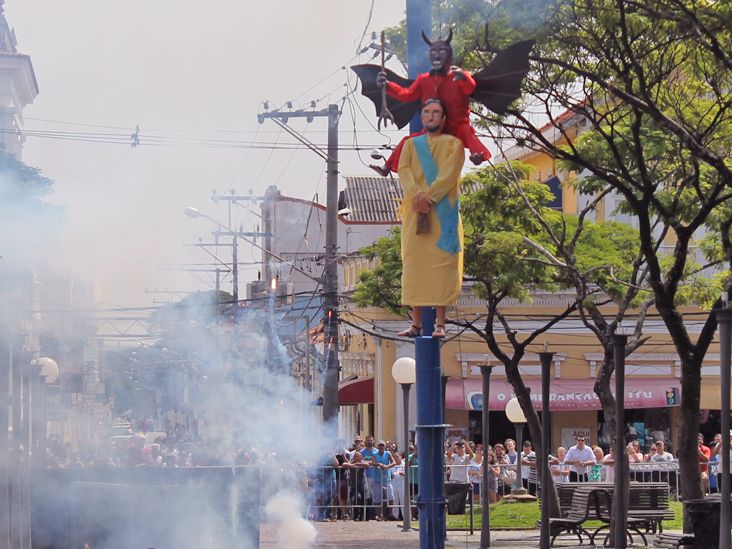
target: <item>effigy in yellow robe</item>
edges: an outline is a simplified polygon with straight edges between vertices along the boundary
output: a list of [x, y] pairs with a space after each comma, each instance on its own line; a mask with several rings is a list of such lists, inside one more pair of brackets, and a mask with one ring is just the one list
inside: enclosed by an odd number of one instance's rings
[[[463, 231], [458, 209], [460, 174], [465, 156], [463, 144], [458, 138], [445, 134], [434, 136], [424, 135], [406, 140], [400, 159], [398, 172], [404, 195], [402, 211], [401, 254], [403, 266], [402, 279], [402, 304], [410, 306], [443, 306], [456, 304], [461, 289], [463, 274]], [[431, 230], [425, 234], [417, 234], [418, 215], [412, 208], [413, 199], [420, 192], [426, 192], [435, 203], [429, 213]], [[433, 182], [429, 185], [419, 155], [415, 139], [425, 139], [437, 170]], [[451, 222], [442, 213], [447, 211], [452, 213]], [[444, 245], [450, 231], [452, 244]]]

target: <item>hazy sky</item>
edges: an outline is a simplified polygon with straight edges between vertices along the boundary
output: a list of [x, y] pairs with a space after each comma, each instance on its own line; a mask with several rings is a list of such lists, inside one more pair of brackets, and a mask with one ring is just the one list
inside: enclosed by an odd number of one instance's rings
[[[17, 35], [19, 51], [31, 55], [41, 93], [25, 111], [25, 130], [53, 132], [54, 138], [27, 137], [23, 160], [56, 181], [51, 201], [66, 206], [66, 224], [58, 250], [58, 262], [96, 280], [106, 305], [142, 305], [167, 296], [145, 294], [145, 289], [191, 290], [205, 287], [212, 277], [197, 280], [194, 275], [168, 270], [169, 265], [206, 261], [196, 248], [183, 246], [201, 237], [209, 241], [213, 224], [204, 219], [190, 219], [182, 213], [190, 205], [226, 222], [226, 210], [210, 201], [211, 191], [262, 194], [269, 184], [276, 184], [287, 195], [310, 199], [317, 193], [325, 201], [324, 163], [309, 150], [252, 150], [231, 146], [232, 142], [295, 143], [271, 121], [260, 126], [255, 119], [264, 98], [274, 107], [292, 99], [297, 109], [316, 99], [324, 109], [330, 101], [339, 103], [347, 92], [344, 65], [368, 61], [368, 56], [354, 57], [365, 28], [364, 46], [370, 42], [370, 31], [397, 24], [404, 16], [404, 0], [375, 0], [369, 23], [370, 0], [208, 0], [6, 0], [5, 16]], [[355, 108], [359, 143], [369, 146], [389, 140], [370, 129], [359, 105], [373, 122], [373, 109], [356, 94], [358, 105], [346, 102], [340, 126], [340, 144], [353, 143], [354, 123], [350, 107]], [[341, 151], [342, 175], [370, 173], [355, 152]], [[306, 130], [310, 140], [325, 144], [326, 119], [316, 119]], [[257, 218], [238, 209], [234, 221], [253, 231]], [[141, 143], [136, 149], [129, 146], [129, 136], [139, 123]], [[260, 252], [243, 250], [240, 261], [259, 260]], [[256, 274], [256, 270], [242, 273], [241, 286]], [[304, 120], [293, 124], [293, 128], [306, 129]], [[228, 248], [218, 253], [227, 260]]]

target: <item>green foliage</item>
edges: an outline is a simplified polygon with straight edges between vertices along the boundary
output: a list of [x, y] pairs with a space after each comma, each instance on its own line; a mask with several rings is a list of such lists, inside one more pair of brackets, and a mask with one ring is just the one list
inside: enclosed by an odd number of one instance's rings
[[[543, 31], [544, 25], [556, 8], [556, 2], [552, 0], [432, 0], [432, 37], [447, 36], [448, 28], [453, 27], [454, 35], [452, 43], [456, 63], [466, 69], [473, 70], [482, 68], [490, 58], [479, 52], [477, 46], [481, 48], [497, 48], [519, 39], [539, 36]], [[406, 66], [407, 63], [406, 26], [404, 19], [399, 25], [385, 29], [390, 48]]]
[[[465, 276], [474, 280], [473, 289], [479, 297], [497, 302], [506, 297], [530, 303], [532, 291], [538, 289], [549, 291], [573, 286], [572, 269], [578, 271], [588, 285], [597, 285], [615, 300], [620, 301], [624, 298], [632, 272], [632, 264], [638, 252], [638, 233], [632, 227], [618, 223], [595, 224], [587, 222], [579, 230], [577, 216], [563, 214], [547, 207], [554, 197], [546, 184], [530, 179], [532, 167], [518, 162], [472, 171], [462, 179], [461, 208], [465, 240]], [[383, 307], [397, 314], [404, 314], [404, 309], [399, 306], [401, 266], [399, 229], [395, 229], [390, 235], [361, 250], [361, 254], [370, 259], [379, 258], [379, 266], [362, 274], [353, 297], [357, 305]], [[560, 246], [566, 246], [576, 231], [580, 231], [574, 251], [575, 260], [569, 269], [550, 263], [539, 247], [554, 256], [560, 256]], [[563, 240], [555, 243], [538, 217], [543, 218], [552, 232], [563, 236]]]
[[47, 194], [51, 189], [53, 182], [48, 178], [42, 175], [39, 169], [29, 166], [20, 161], [13, 155], [0, 148], [0, 197], [6, 200], [14, 196], [31, 196], [38, 197]]
[[539, 262], [539, 254], [524, 241], [524, 236], [539, 242], [546, 240], [536, 217], [531, 213], [514, 185], [520, 187], [531, 205], [550, 216], [555, 213], [544, 206], [551, 201], [552, 195], [546, 185], [528, 179], [531, 168], [523, 163], [503, 164], [497, 168], [487, 167], [475, 171], [465, 177], [462, 184], [463, 189], [474, 189], [465, 193], [461, 203], [465, 237], [465, 273], [481, 282], [473, 288], [480, 297], [505, 296], [529, 302], [532, 288], [555, 289], [560, 278], [556, 269]]
[[393, 313], [401, 315], [406, 314], [407, 309], [400, 305], [401, 299], [401, 276], [402, 270], [400, 246], [401, 232], [400, 226], [390, 230], [388, 235], [379, 239], [372, 244], [361, 249], [360, 254], [370, 260], [378, 259], [378, 263], [374, 269], [365, 271], [361, 273], [359, 282], [353, 295], [354, 302], [361, 307], [375, 306], [384, 308]]

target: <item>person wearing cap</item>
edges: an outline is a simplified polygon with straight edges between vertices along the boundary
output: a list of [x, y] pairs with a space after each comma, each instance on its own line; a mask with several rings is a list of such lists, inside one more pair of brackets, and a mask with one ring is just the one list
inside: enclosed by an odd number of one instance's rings
[[674, 458], [673, 455], [665, 450], [665, 444], [662, 440], [657, 440], [653, 446], [649, 449], [649, 453], [646, 458], [646, 461], [653, 462], [666, 462], [673, 461]]
[[[374, 478], [376, 475], [376, 468], [374, 467], [375, 459], [375, 455], [378, 451], [374, 443], [374, 438], [371, 434], [364, 438], [364, 445], [360, 452], [364, 461], [369, 465], [365, 472], [365, 501], [368, 506], [373, 505], [374, 501]], [[375, 517], [373, 508], [369, 507], [366, 514], [366, 520]]]
[[396, 463], [390, 451], [386, 449], [386, 444], [382, 439], [377, 442], [377, 449], [371, 466], [376, 468], [376, 473], [373, 477], [373, 501], [376, 506], [376, 520], [381, 521], [385, 518], [384, 507], [388, 502], [393, 500], [393, 495], [391, 483], [391, 470]]
[[531, 495], [535, 495], [537, 491], [537, 486], [538, 480], [536, 468], [536, 455], [532, 448], [532, 443], [528, 440], [524, 440], [522, 446], [522, 451], [520, 456], [522, 467], [522, 484], [524, 488], [526, 488]]

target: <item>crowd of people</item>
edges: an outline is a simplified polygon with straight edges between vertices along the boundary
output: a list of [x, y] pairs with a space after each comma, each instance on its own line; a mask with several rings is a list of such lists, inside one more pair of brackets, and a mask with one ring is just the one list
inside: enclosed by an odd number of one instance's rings
[[[311, 507], [313, 520], [400, 520], [405, 499], [404, 486], [405, 467], [410, 467], [409, 487], [412, 500], [418, 493], [418, 449], [412, 444], [405, 450], [400, 450], [395, 442], [383, 441], [374, 442], [374, 436], [355, 437], [352, 445], [327, 456], [317, 474], [310, 480], [314, 497]], [[445, 482], [469, 484], [476, 501], [482, 501], [483, 463], [487, 461], [488, 482], [487, 503], [496, 503], [515, 488], [522, 487], [535, 496], [540, 486], [535, 453], [529, 440], [524, 441], [520, 452], [512, 438], [487, 446], [462, 439], [445, 442]], [[567, 448], [559, 446], [555, 454], [548, 455], [549, 469], [555, 483], [614, 481], [615, 452], [612, 448], [606, 453], [599, 445], [591, 445], [585, 436], [576, 436], [575, 444]], [[705, 446], [703, 436], [699, 434], [699, 458], [704, 488], [707, 493], [717, 491], [722, 473], [720, 469], [721, 435], [717, 434], [710, 446]], [[653, 464], [677, 462], [663, 440], [657, 440], [644, 452], [638, 440], [632, 440], [625, 446], [630, 464], [648, 463]], [[521, 480], [519, 485], [517, 463], [521, 462]], [[417, 509], [412, 506], [412, 517], [416, 516]]]

